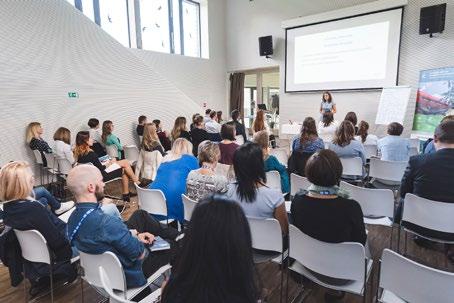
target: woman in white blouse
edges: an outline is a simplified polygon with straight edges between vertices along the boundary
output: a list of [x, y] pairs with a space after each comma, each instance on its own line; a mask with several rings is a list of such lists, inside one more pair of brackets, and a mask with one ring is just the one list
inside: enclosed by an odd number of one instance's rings
[[334, 139], [334, 135], [338, 126], [338, 122], [334, 120], [333, 113], [331, 112], [325, 112], [323, 115], [322, 121], [319, 122], [318, 127], [318, 134], [321, 139], [325, 142], [330, 142]]
[[368, 132], [369, 128], [369, 124], [365, 121], [361, 121], [359, 124], [359, 128], [357, 134], [357, 136], [355, 136], [355, 140], [359, 141], [364, 145], [377, 145], [378, 138], [376, 135], [370, 134]]
[[54, 148], [53, 150], [56, 155], [58, 159], [66, 159], [72, 164], [76, 163], [75, 162], [72, 149], [70, 144], [71, 140], [70, 136], [71, 136], [69, 129], [63, 127], [59, 127], [61, 128], [58, 128], [53, 137], [53, 138], [55, 142]]

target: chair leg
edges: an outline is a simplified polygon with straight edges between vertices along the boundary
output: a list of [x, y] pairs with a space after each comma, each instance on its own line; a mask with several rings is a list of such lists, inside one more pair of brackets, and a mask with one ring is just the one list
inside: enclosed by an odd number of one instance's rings
[[51, 301], [52, 303], [54, 302], [53, 285], [53, 271], [52, 264], [50, 264], [50, 287]]
[[25, 264], [23, 264], [23, 272], [24, 278], [22, 282], [23, 284], [24, 296], [25, 302], [28, 302], [28, 295], [26, 287], [26, 279], [27, 281], [26, 277], [25, 268]]
[[392, 251], [393, 237], [394, 224], [394, 222], [391, 226], [390, 242], [389, 246]]
[[283, 295], [283, 281], [284, 265], [285, 267], [284, 262], [284, 252], [282, 252], [281, 257], [281, 275], [280, 292], [280, 302], [282, 303]]
[[401, 232], [401, 228], [402, 227], [398, 226], [397, 233], [398, 233], [397, 246], [397, 253], [400, 253], [400, 242]]
[[404, 240], [404, 251], [403, 255], [406, 256], [407, 254], [407, 242], [408, 234], [405, 230], [404, 233], [405, 237], [404, 235], [405, 239]]
[[80, 279], [81, 295], [82, 303], [84, 303], [84, 293], [83, 280], [81, 276], [78, 278]]

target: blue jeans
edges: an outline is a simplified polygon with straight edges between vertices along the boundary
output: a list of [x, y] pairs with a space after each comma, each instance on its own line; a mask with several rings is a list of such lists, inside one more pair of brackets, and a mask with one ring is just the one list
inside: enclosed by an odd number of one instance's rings
[[54, 211], [60, 208], [60, 201], [59, 201], [44, 187], [38, 187], [33, 190], [35, 197], [35, 199], [45, 206], [49, 205], [52, 210]]

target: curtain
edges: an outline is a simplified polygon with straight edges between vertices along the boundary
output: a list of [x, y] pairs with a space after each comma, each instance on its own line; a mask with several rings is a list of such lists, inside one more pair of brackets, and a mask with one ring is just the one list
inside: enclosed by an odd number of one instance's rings
[[243, 73], [234, 73], [230, 74], [230, 111], [234, 111], [232, 110], [237, 109], [239, 110], [241, 114], [241, 118], [243, 119], [244, 115], [243, 111], [244, 107], [244, 84], [245, 74]]

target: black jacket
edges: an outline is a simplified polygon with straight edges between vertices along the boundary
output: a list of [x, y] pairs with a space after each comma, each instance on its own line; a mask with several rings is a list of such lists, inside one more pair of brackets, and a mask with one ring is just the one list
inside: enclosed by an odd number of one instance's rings
[[236, 135], [242, 135], [244, 139], [244, 142], [247, 142], [247, 138], [246, 134], [245, 127], [243, 124], [238, 121], [233, 121], [233, 122], [235, 125], [236, 131]]

